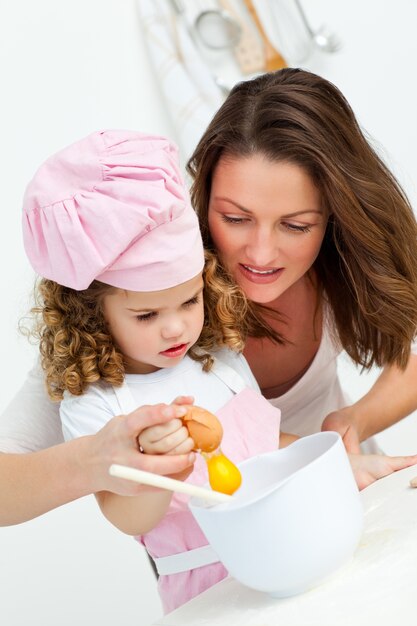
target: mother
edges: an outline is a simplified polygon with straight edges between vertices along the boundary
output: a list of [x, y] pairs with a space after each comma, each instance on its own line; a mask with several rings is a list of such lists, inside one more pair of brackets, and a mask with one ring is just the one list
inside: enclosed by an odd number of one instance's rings
[[[349, 451], [358, 451], [359, 442], [389, 426], [417, 408], [417, 357], [409, 352], [417, 327], [417, 226], [410, 206], [396, 181], [365, 140], [345, 99], [331, 83], [306, 71], [288, 69], [237, 85], [209, 126], [188, 166], [193, 177], [192, 198], [200, 216], [206, 246], [217, 251], [227, 275], [239, 284], [249, 301], [246, 356], [265, 395], [283, 411], [283, 430], [302, 435], [325, 428], [339, 430]], [[136, 437], [148, 424], [171, 418], [176, 408], [145, 407], [128, 416], [114, 418], [96, 435], [62, 443], [57, 406], [47, 400], [40, 369], [35, 369], [0, 419], [0, 450], [9, 454], [0, 454], [0, 524], [16, 524], [88, 493], [104, 490], [134, 494], [140, 487], [110, 478], [106, 470], [112, 461], [162, 473], [178, 473], [193, 461], [192, 457], [150, 457], [138, 453]], [[370, 392], [355, 404], [347, 406], [336, 373], [336, 356], [343, 347], [359, 366], [384, 365], [384, 371]], [[390, 472], [408, 464], [406, 460], [392, 459]]]
[[[206, 247], [217, 252], [227, 273], [238, 283], [252, 305], [247, 320], [247, 344], [244, 352], [265, 396], [282, 409], [282, 430], [303, 435], [325, 428], [340, 431], [349, 450], [357, 452], [359, 442], [389, 426], [417, 408], [417, 355], [417, 345], [412, 346], [417, 326], [417, 228], [413, 211], [398, 183], [367, 142], [347, 101], [333, 84], [313, 74], [295, 69], [288, 69], [237, 85], [212, 121], [198, 145], [188, 167], [193, 178], [192, 199], [198, 213]], [[385, 367], [374, 387], [356, 403], [347, 406], [336, 371], [336, 357], [342, 347], [356, 364], [366, 368], [376, 365]]]

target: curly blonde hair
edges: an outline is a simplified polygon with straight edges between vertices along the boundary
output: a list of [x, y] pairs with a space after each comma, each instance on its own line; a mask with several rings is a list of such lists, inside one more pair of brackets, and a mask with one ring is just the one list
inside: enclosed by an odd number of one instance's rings
[[[117, 288], [95, 281], [86, 290], [76, 291], [47, 279], [40, 279], [36, 288], [36, 305], [30, 310], [36, 319], [28, 333], [39, 342], [42, 366], [45, 372], [47, 391], [52, 400], [60, 401], [65, 390], [76, 396], [82, 395], [89, 385], [100, 380], [116, 386], [122, 385], [125, 376], [124, 357], [109, 331], [103, 312], [103, 298]], [[205, 322], [199, 340], [188, 352], [190, 357], [202, 363], [203, 370], [209, 371], [213, 362], [210, 352], [223, 346], [239, 352], [243, 349], [245, 337], [246, 298], [224, 271], [218, 269], [218, 263], [215, 254], [207, 253], [204, 274], [204, 304]]]

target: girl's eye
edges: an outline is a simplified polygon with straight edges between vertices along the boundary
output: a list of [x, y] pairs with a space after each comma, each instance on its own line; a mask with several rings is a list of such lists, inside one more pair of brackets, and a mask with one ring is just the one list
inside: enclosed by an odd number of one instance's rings
[[182, 305], [185, 307], [190, 307], [199, 302], [199, 298], [200, 297], [196, 296], [187, 301]]
[[305, 225], [305, 226], [287, 223], [283, 224], [286, 229], [290, 231], [295, 232], [307, 233], [311, 231], [311, 225]]
[[148, 312], [150, 313], [141, 314], [137, 315], [136, 318], [139, 321], [148, 321], [155, 317], [156, 316], [156, 312]]
[[243, 218], [225, 215], [224, 214], [221, 216], [222, 220], [226, 223], [233, 224], [240, 224], [245, 222], [246, 220], [247, 222], [247, 218]]

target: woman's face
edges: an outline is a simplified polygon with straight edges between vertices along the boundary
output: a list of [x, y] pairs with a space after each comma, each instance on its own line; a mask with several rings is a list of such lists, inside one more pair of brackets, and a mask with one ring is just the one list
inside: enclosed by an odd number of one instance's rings
[[272, 303], [307, 273], [317, 256], [324, 236], [327, 220], [318, 189], [304, 169], [292, 163], [271, 161], [259, 154], [244, 158], [222, 157], [213, 175], [208, 217], [210, 232], [222, 263], [231, 274], [250, 300], [259, 303]]

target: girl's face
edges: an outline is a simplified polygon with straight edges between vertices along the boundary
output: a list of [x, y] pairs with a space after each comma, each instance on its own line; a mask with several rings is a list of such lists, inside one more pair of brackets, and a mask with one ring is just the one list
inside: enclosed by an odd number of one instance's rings
[[119, 347], [125, 358], [125, 365], [127, 373], [147, 374], [162, 368], [172, 367], [178, 364], [198, 339], [202, 330], [204, 319], [203, 294], [203, 279], [201, 273], [191, 280], [166, 290], [151, 292], [136, 292], [117, 289], [103, 297], [103, 312], [113, 338]]
[[311, 178], [300, 166], [286, 162], [274, 162], [259, 154], [244, 158], [222, 158], [214, 173], [209, 204], [208, 220], [210, 232], [222, 263], [231, 274], [250, 300], [259, 303], [271, 303], [302, 278], [311, 267], [319, 252], [325, 232], [327, 220], [318, 190]]

